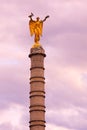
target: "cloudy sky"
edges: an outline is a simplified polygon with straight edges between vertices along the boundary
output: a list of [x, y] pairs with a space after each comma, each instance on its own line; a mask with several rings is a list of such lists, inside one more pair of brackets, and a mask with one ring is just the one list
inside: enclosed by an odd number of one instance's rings
[[46, 15], [50, 15], [50, 18], [44, 23], [43, 36], [41, 39], [41, 42], [45, 50], [47, 56], [45, 60], [45, 64], [46, 90], [46, 130], [87, 130], [87, 0], [27, 0], [1, 0], [0, 3], [0, 130], [28, 130], [29, 114], [28, 110], [29, 104], [29, 77], [30, 59], [27, 57], [30, 52], [30, 48], [32, 47], [33, 39], [29, 34], [28, 21], [29, 23], [28, 15], [33, 11], [35, 19], [38, 15], [42, 20]]

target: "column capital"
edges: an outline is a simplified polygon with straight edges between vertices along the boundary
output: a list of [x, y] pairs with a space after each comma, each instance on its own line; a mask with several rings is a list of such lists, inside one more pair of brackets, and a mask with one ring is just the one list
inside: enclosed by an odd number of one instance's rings
[[41, 45], [40, 47], [32, 48], [31, 47], [29, 56], [30, 58], [34, 55], [44, 55], [42, 56], [46, 57], [45, 51], [42, 47]]

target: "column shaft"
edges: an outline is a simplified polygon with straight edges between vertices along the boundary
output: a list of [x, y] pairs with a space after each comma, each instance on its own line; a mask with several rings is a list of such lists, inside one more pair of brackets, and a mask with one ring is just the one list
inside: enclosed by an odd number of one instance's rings
[[44, 70], [44, 58], [46, 55], [44, 53], [44, 49], [41, 47], [37, 48], [31, 48], [31, 51], [29, 56], [31, 59], [30, 77], [30, 130], [45, 130], [45, 85]]

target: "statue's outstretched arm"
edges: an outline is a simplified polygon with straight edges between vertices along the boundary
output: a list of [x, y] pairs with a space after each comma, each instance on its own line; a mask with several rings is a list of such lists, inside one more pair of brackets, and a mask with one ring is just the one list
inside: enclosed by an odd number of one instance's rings
[[50, 17], [49, 15], [47, 16], [42, 20], [43, 22], [47, 20], [46, 19]]
[[31, 11], [31, 15], [27, 16], [32, 20], [32, 18], [34, 15]]

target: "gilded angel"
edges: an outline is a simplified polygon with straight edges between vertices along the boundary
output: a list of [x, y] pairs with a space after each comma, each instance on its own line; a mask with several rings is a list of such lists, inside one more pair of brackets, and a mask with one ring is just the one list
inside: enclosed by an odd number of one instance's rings
[[30, 32], [31, 36], [35, 35], [34, 39], [35, 43], [38, 43], [40, 40], [40, 36], [42, 36], [43, 24], [44, 20], [45, 22], [46, 20], [49, 16], [47, 16], [42, 20], [41, 21], [39, 17], [36, 18], [36, 21], [31, 18], [34, 16], [32, 12], [31, 15], [27, 16], [30, 18], [29, 25]]

